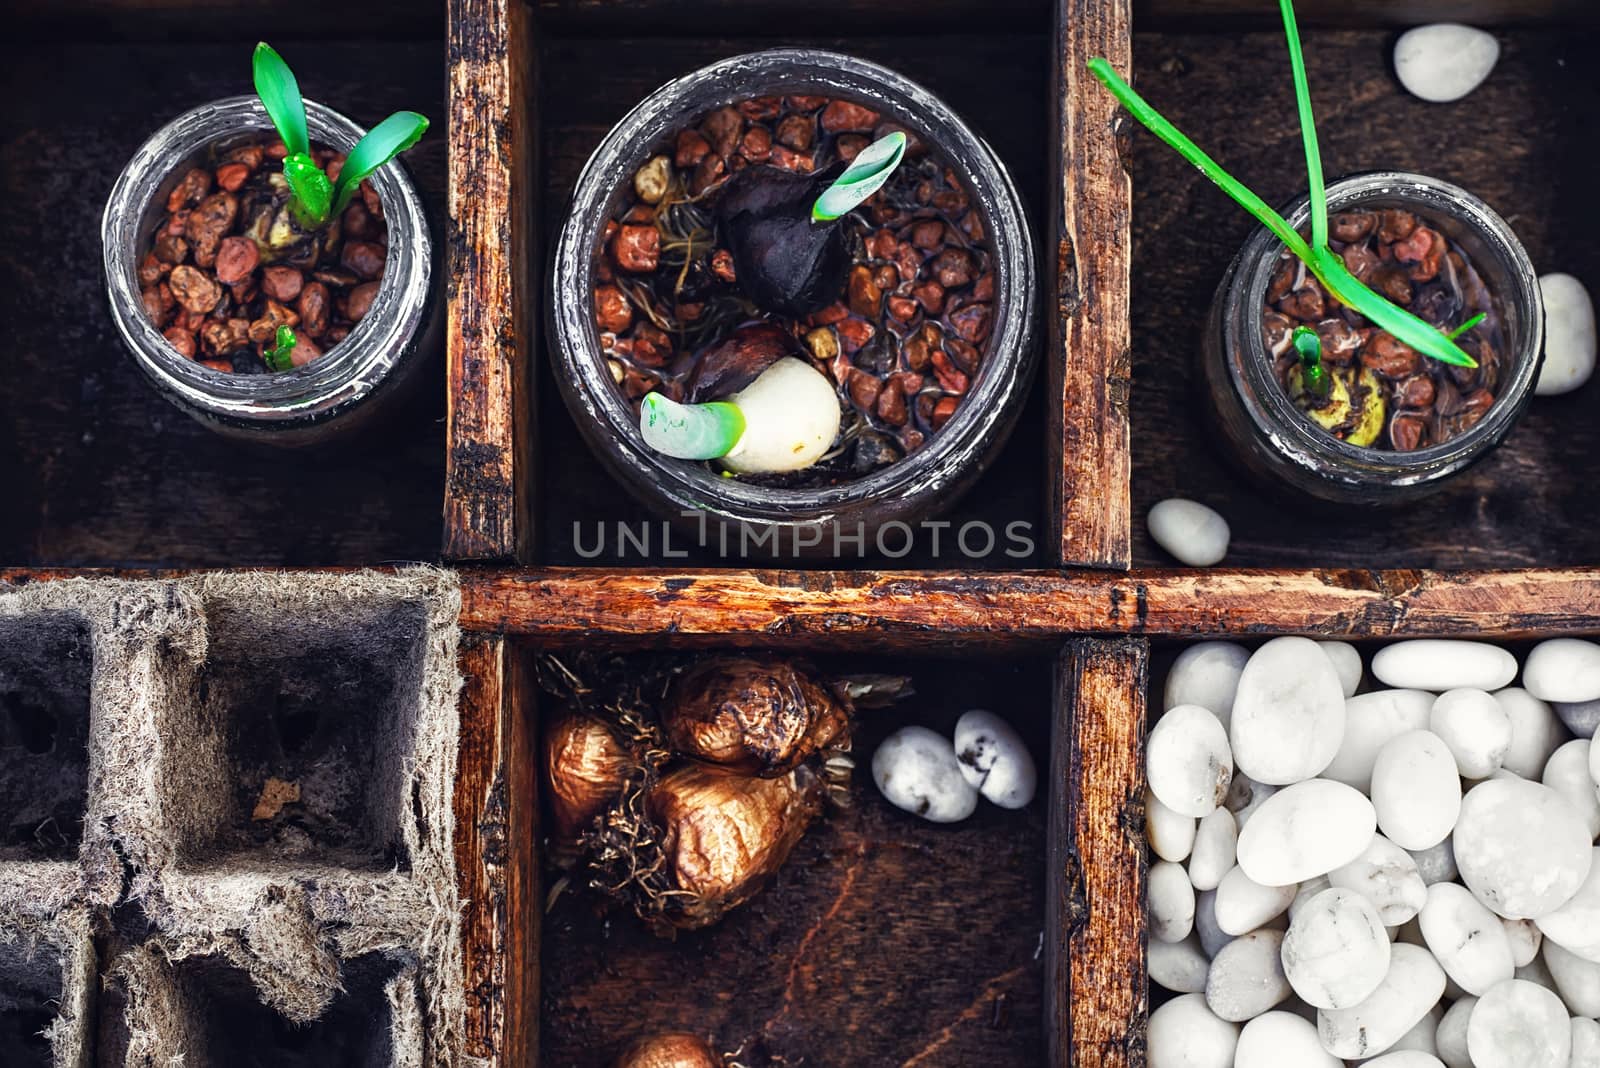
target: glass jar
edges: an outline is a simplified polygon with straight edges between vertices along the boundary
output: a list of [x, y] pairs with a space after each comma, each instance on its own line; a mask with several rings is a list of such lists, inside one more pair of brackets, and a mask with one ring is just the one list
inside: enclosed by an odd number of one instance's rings
[[[1543, 314], [1537, 276], [1527, 254], [1506, 222], [1478, 198], [1441, 180], [1409, 173], [1377, 172], [1348, 177], [1327, 186], [1329, 214], [1356, 209], [1401, 209], [1413, 212], [1465, 251], [1495, 300], [1507, 352], [1495, 402], [1475, 425], [1442, 443], [1404, 453], [1361, 447], [1334, 438], [1299, 411], [1277, 380], [1261, 327], [1263, 301], [1283, 246], [1265, 227], [1259, 228], [1239, 251], [1219, 286], [1204, 332], [1201, 359], [1214, 427], [1233, 456], [1248, 472], [1269, 484], [1331, 503], [1376, 506], [1406, 502], [1434, 490], [1498, 445], [1520, 417], [1531, 397], [1542, 355]], [[1309, 199], [1303, 199], [1284, 217], [1299, 231], [1309, 226]]]
[[[232, 438], [276, 446], [305, 447], [364, 427], [395, 404], [429, 354], [437, 351], [441, 317], [435, 315], [433, 243], [419, 196], [403, 166], [391, 160], [369, 178], [382, 203], [389, 239], [385, 270], [371, 308], [342, 341], [306, 365], [285, 372], [251, 375], [220, 372], [179, 354], [150, 320], [141, 301], [137, 270], [163, 217], [167, 195], [190, 166], [204, 163], [209, 149], [274, 131], [258, 98], [242, 95], [210, 103], [179, 116], [152, 136], [134, 155], [113, 186], [102, 221], [104, 270], [113, 319], [133, 358], [161, 395], [209, 428]], [[311, 141], [348, 153], [366, 132], [351, 120], [313, 101], [304, 102]]]
[[[555, 378], [584, 439], [625, 487], [660, 515], [697, 534], [702, 544], [727, 544], [727, 532], [735, 528], [778, 540], [777, 555], [837, 555], [835, 537], [872, 545], [880, 527], [891, 522], [913, 523], [953, 504], [990, 464], [1014, 426], [1035, 367], [1035, 272], [1032, 239], [1010, 176], [988, 145], [928, 90], [883, 67], [854, 57], [811, 49], [786, 48], [735, 56], [679, 78], [652, 92], [610, 131], [584, 167], [555, 245], [548, 324]], [[994, 318], [987, 353], [965, 400], [946, 424], [917, 451], [860, 479], [821, 488], [773, 488], [721, 476], [704, 464], [665, 457], [646, 447], [634, 412], [614, 383], [594, 322], [595, 263], [603, 229], [631, 189], [633, 175], [676, 131], [705, 113], [743, 98], [803, 93], [848, 98], [876, 109], [932, 146], [962, 178], [987, 229], [995, 264]], [[708, 534], [707, 521], [722, 529]]]

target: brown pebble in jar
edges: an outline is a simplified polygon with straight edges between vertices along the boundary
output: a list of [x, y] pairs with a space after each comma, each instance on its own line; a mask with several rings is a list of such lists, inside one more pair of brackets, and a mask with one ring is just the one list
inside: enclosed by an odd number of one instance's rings
[[154, 285], [167, 276], [173, 268], [172, 264], [157, 259], [153, 253], [147, 253], [141, 262], [138, 271], [138, 279], [141, 286], [146, 287]]
[[1399, 451], [1412, 451], [1423, 446], [1427, 438], [1427, 423], [1421, 416], [1407, 413], [1398, 413], [1391, 418], [1389, 426], [1389, 436], [1392, 447]]
[[312, 282], [304, 286], [297, 303], [297, 308], [305, 333], [313, 337], [319, 337], [326, 332], [330, 322], [330, 291], [324, 283]]
[[882, 291], [874, 278], [871, 268], [858, 264], [851, 269], [847, 286], [848, 304], [853, 313], [870, 318], [877, 316], [882, 297]]
[[215, 173], [216, 184], [223, 190], [233, 193], [238, 192], [243, 186], [250, 176], [251, 170], [245, 163], [229, 163], [218, 167]]
[[1333, 239], [1347, 243], [1361, 242], [1370, 235], [1377, 226], [1377, 217], [1370, 211], [1347, 211], [1333, 214], [1329, 221], [1329, 233]]
[[322, 355], [322, 351], [315, 339], [301, 331], [295, 330], [296, 342], [290, 354], [292, 367], [303, 367]]
[[301, 271], [292, 267], [275, 265], [265, 268], [262, 273], [261, 286], [262, 290], [268, 297], [286, 304], [292, 302], [298, 298], [304, 284], [304, 277]]
[[1279, 302], [1280, 309], [1292, 317], [1308, 323], [1322, 319], [1327, 309], [1327, 299], [1320, 286], [1312, 279], [1307, 278], [1301, 287], [1295, 290]]
[[609, 285], [596, 286], [594, 297], [597, 322], [601, 329], [620, 334], [628, 329], [633, 321], [632, 307], [618, 287]]
[[947, 289], [965, 285], [973, 280], [973, 268], [971, 256], [964, 250], [947, 248], [931, 260], [931, 268], [937, 281]]
[[213, 178], [208, 171], [197, 167], [186, 172], [177, 185], [168, 195], [166, 206], [168, 213], [174, 213], [198, 203], [210, 190]]
[[201, 267], [213, 267], [218, 247], [237, 217], [238, 199], [228, 192], [218, 192], [205, 198], [194, 208], [186, 221], [185, 233], [193, 249], [195, 263]]
[[945, 295], [944, 288], [938, 283], [934, 281], [928, 281], [913, 288], [913, 296], [928, 314], [933, 315], [939, 314], [943, 307]]
[[1379, 239], [1385, 242], [1396, 242], [1409, 237], [1419, 222], [1413, 213], [1396, 209], [1386, 209], [1379, 212]]
[[743, 137], [739, 151], [743, 157], [753, 163], [764, 163], [769, 159], [773, 147], [771, 134], [765, 127], [757, 125], [750, 128]]
[[946, 396], [939, 399], [933, 408], [929, 422], [934, 430], [939, 430], [955, 414], [960, 402], [960, 398], [955, 396]]
[[154, 242], [152, 252], [156, 259], [170, 265], [182, 264], [188, 258], [189, 248], [187, 240], [183, 237], [163, 232]]
[[172, 292], [166, 282], [161, 282], [154, 286], [148, 287], [141, 291], [141, 300], [150, 319], [158, 330], [164, 328], [173, 311], [175, 304]]
[[829, 102], [822, 112], [820, 119], [823, 130], [829, 133], [838, 133], [851, 132], [864, 133], [872, 131], [881, 119], [879, 113], [867, 107], [850, 101], [837, 99]]
[[619, 230], [613, 244], [613, 258], [618, 268], [629, 273], [647, 273], [655, 270], [658, 266], [660, 251], [659, 233], [654, 226], [636, 225], [624, 225]]
[[340, 259], [341, 265], [353, 272], [361, 278], [369, 281], [381, 278], [386, 266], [386, 251], [383, 246], [371, 242], [355, 241], [347, 241], [343, 247]]
[[255, 241], [249, 237], [231, 236], [222, 240], [218, 248], [214, 269], [218, 281], [229, 286], [237, 285], [249, 278], [259, 264], [260, 254]]
[[877, 402], [877, 413], [879, 418], [891, 426], [903, 426], [907, 422], [908, 416], [907, 400], [903, 384], [899, 378], [891, 377], [882, 389]]
[[265, 345], [273, 342], [279, 326], [296, 327], [300, 322], [300, 316], [279, 302], [268, 298], [261, 316], [249, 324], [248, 337], [251, 342], [258, 345]]
[[212, 356], [225, 356], [247, 348], [249, 344], [249, 321], [242, 318], [210, 319], [200, 330], [200, 338], [203, 349]]
[[1375, 268], [1366, 280], [1368, 285], [1392, 302], [1404, 306], [1410, 306], [1413, 296], [1412, 283], [1403, 270], [1392, 264], [1384, 264]]
[[986, 303], [978, 303], [964, 307], [950, 316], [950, 322], [956, 334], [963, 340], [970, 343], [980, 343], [986, 339], [990, 331], [992, 316], [992, 306]]
[[193, 266], [183, 265], [173, 269], [169, 282], [173, 296], [186, 309], [198, 315], [205, 315], [216, 307], [222, 296], [221, 288], [215, 281]]
[[788, 115], [777, 125], [776, 139], [781, 145], [798, 152], [808, 152], [813, 146], [815, 131], [815, 123], [810, 117], [799, 115]]
[[702, 130], [713, 151], [719, 156], [726, 157], [733, 153], [740, 140], [744, 125], [744, 120], [737, 109], [731, 106], [726, 106], [712, 112], [702, 124]]
[[674, 157], [675, 166], [682, 170], [696, 166], [711, 150], [710, 142], [698, 131], [690, 128], [679, 132], [676, 143]]
[[1401, 408], [1424, 409], [1433, 404], [1436, 390], [1432, 378], [1425, 374], [1419, 374], [1404, 379], [1397, 384], [1395, 391], [1395, 401]]
[[164, 331], [163, 335], [176, 351], [182, 356], [189, 359], [194, 359], [197, 351], [196, 340], [194, 334], [177, 327], [171, 327]]
[[883, 381], [874, 375], [861, 370], [852, 368], [849, 372], [847, 390], [854, 405], [859, 409], [866, 412], [875, 411], [883, 386]]
[[1439, 233], [1425, 226], [1418, 225], [1408, 238], [1395, 243], [1392, 250], [1397, 261], [1412, 265], [1407, 274], [1413, 282], [1427, 282], [1437, 277], [1447, 244]]
[[1397, 379], [1414, 375], [1420, 371], [1422, 357], [1413, 349], [1386, 332], [1380, 331], [1373, 335], [1361, 352], [1361, 364], [1384, 378]]
[[969, 386], [968, 376], [956, 367], [950, 356], [943, 350], [937, 350], [932, 353], [933, 369], [940, 384], [947, 392], [955, 394], [964, 394]]
[[380, 282], [367, 282], [352, 288], [347, 296], [345, 304], [345, 317], [352, 322], [359, 322], [369, 313], [381, 287]]

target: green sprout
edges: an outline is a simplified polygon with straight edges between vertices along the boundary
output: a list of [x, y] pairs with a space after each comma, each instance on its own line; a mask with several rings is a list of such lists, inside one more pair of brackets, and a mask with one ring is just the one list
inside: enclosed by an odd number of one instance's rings
[[313, 229], [322, 227], [345, 210], [364, 179], [389, 160], [417, 143], [430, 124], [424, 116], [410, 111], [395, 112], [368, 132], [349, 153], [336, 181], [330, 179], [312, 158], [305, 109], [296, 78], [282, 57], [264, 41], [257, 44], [253, 57], [253, 73], [256, 90], [287, 150], [282, 169], [292, 192], [292, 207], [301, 224]]
[[1295, 328], [1292, 335], [1292, 343], [1300, 358], [1302, 381], [1307, 392], [1319, 399], [1328, 399], [1332, 385], [1328, 372], [1321, 362], [1321, 341], [1316, 329], [1302, 325]]
[[724, 401], [682, 405], [654, 391], [644, 396], [641, 413], [641, 432], [652, 449], [677, 459], [708, 460], [724, 457], [738, 444], [746, 429], [744, 413], [734, 404]]
[[1186, 159], [1282, 241], [1283, 245], [1306, 265], [1331, 296], [1419, 352], [1447, 364], [1476, 368], [1476, 361], [1448, 336], [1418, 317], [1384, 298], [1351, 274], [1340, 256], [1329, 248], [1327, 198], [1305, 70], [1292, 0], [1280, 0], [1293, 76], [1310, 188], [1311, 240], [1310, 244], [1279, 214], [1223, 168], [1134, 91], [1103, 58], [1092, 58], [1087, 66], [1132, 116]]
[[846, 169], [818, 198], [811, 209], [814, 222], [832, 221], [848, 213], [879, 190], [904, 158], [907, 145], [906, 134], [896, 130], [861, 150]]
[[298, 340], [293, 330], [285, 325], [278, 325], [273, 345], [266, 347], [262, 350], [261, 356], [269, 371], [280, 372], [292, 369], [292, 351], [297, 344]]

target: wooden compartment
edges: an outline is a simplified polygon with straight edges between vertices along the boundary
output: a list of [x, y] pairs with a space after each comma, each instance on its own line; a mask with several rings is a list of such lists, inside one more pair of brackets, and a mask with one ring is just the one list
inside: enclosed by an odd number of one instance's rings
[[[1021, 731], [1041, 771], [1048, 767], [1053, 726], [1051, 659], [1047, 656], [918, 657], [864, 653], [809, 657], [803, 644], [783, 643], [761, 651], [805, 658], [823, 679], [874, 672], [910, 676], [916, 695], [883, 708], [860, 709], [852, 736], [855, 769], [848, 804], [814, 824], [765, 890], [713, 926], [663, 941], [625, 911], [598, 915], [593, 892], [568, 888], [542, 918], [540, 1063], [554, 1067], [605, 1064], [635, 1038], [668, 1029], [703, 1032], [747, 1063], [818, 1063], [1035, 1065], [1045, 1056], [1045, 954], [1048, 787], [1027, 808], [1010, 812], [984, 802], [972, 817], [956, 825], [934, 825], [889, 806], [871, 781], [870, 758], [880, 741], [899, 725], [920, 724], [948, 735], [962, 712], [979, 707], [997, 710]], [[561, 702], [546, 696], [542, 705], [554, 716]], [[674, 658], [691, 666], [697, 653]]]
[[[585, 4], [551, 0], [530, 8], [517, 0], [457, 0], [452, 6], [453, 219], [480, 240], [452, 251], [457, 278], [450, 343], [452, 399], [445, 552], [452, 559], [647, 566], [685, 559], [712, 566], [739, 563], [680, 540], [664, 549], [658, 522], [611, 479], [584, 446], [556, 390], [544, 349], [548, 246], [584, 160], [612, 124], [660, 83], [719, 58], [779, 44], [772, 28], [791, 19], [826, 31], [780, 40], [856, 52], [921, 80], [984, 134], [1013, 173], [1033, 225], [1044, 295], [1040, 370], [1018, 429], [994, 466], [948, 518], [957, 526], [980, 519], [1000, 531], [1013, 522], [1029, 524], [1031, 552], [956, 560], [956, 566], [994, 568], [1056, 564], [1127, 566], [1126, 437], [1122, 408], [1125, 317], [1117, 294], [1126, 288], [1125, 197], [1104, 102], [1084, 97], [1080, 81], [1061, 77], [1092, 54], [1126, 52], [1126, 13], [1121, 4], [1100, 5], [1080, 19], [1060, 20], [1049, 5], [892, 4], [866, 9], [841, 4], [802, 12], [782, 3], [747, 7], [643, 1], [602, 14]], [[655, 532], [646, 551], [610, 538], [602, 555], [580, 551], [578, 529], [592, 547], [595, 524], [645, 526]], [[951, 566], [925, 537], [906, 557], [866, 557], [888, 567]], [[1090, 307], [1090, 292], [1110, 299]]]
[[[1132, 397], [1134, 562], [1164, 567], [1171, 559], [1150, 540], [1142, 519], [1154, 503], [1169, 496], [1194, 497], [1219, 509], [1232, 526], [1229, 566], [1494, 567], [1558, 566], [1592, 561], [1600, 509], [1582, 474], [1597, 441], [1592, 409], [1600, 395], [1600, 381], [1564, 396], [1535, 398], [1504, 444], [1433, 497], [1390, 511], [1320, 508], [1265, 492], [1232, 466], [1201, 416], [1208, 403], [1197, 359], [1203, 323], [1223, 271], [1256, 222], [1177, 155], [1129, 119], [1134, 268], [1131, 306], [1135, 385]], [[1299, 4], [1312, 25], [1302, 36], [1325, 171], [1332, 176], [1385, 168], [1419, 171], [1454, 183], [1481, 197], [1512, 225], [1538, 271], [1573, 273], [1593, 291], [1600, 285], [1600, 223], [1588, 205], [1587, 182], [1600, 156], [1582, 132], [1600, 97], [1584, 58], [1600, 40], [1594, 9], [1588, 5], [1456, 4], [1465, 20], [1516, 19], [1516, 24], [1495, 29], [1503, 50], [1490, 78], [1462, 102], [1430, 105], [1406, 93], [1392, 71], [1395, 26], [1342, 5]], [[1228, 169], [1275, 206], [1305, 195], [1305, 172], [1283, 35], [1271, 5], [1152, 3], [1163, 16], [1193, 15], [1171, 31], [1165, 19], [1135, 20], [1134, 71], [1140, 92]], [[1207, 18], [1214, 7], [1241, 13], [1254, 5], [1266, 16], [1257, 25]], [[1451, 17], [1434, 6], [1401, 24]], [[1319, 28], [1324, 14], [1351, 28]]]
[[[22, 43], [7, 75], [9, 86], [56, 86], [49, 92], [17, 91], [4, 119], [4, 148], [0, 150], [0, 270], [11, 357], [0, 390], [0, 445], [9, 459], [0, 475], [0, 558], [14, 566], [170, 566], [337, 565], [436, 558], [444, 463], [442, 352], [426, 370], [415, 403], [369, 440], [298, 456], [275, 450], [256, 451], [222, 440], [157, 395], [131, 360], [112, 323], [101, 264], [100, 220], [112, 183], [141, 143], [172, 117], [210, 100], [251, 93], [250, 49], [263, 36], [284, 46], [306, 94], [367, 125], [402, 107], [430, 116], [435, 127], [406, 158], [439, 236], [444, 233], [446, 136], [441, 37], [372, 40], [373, 28], [311, 40], [284, 40], [295, 23], [239, 13], [235, 23], [179, 4], [135, 15], [131, 5], [39, 5], [38, 23], [23, 17], [14, 29]], [[54, 20], [89, 6], [122, 7], [123, 13], [85, 12], [69, 29]], [[193, 34], [204, 27], [209, 37], [178, 43], [165, 34]]]

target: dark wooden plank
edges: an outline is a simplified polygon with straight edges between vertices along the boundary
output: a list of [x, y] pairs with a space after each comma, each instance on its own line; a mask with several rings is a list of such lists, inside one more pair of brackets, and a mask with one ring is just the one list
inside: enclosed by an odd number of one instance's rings
[[[1556, 23], [1592, 24], [1600, 19], [1600, 9], [1589, 0], [1300, 0], [1296, 5], [1298, 19], [1305, 25], [1368, 28], [1375, 26], [1404, 26], [1447, 21], [1487, 26], [1494, 25]], [[1134, 0], [1135, 15], [1141, 28], [1179, 24], [1197, 29], [1234, 31], [1277, 23], [1276, 6], [1255, 0]]]
[[450, 272], [448, 451], [444, 520], [444, 556], [450, 560], [525, 560], [532, 534], [528, 505], [534, 458], [529, 427], [534, 401], [528, 372], [534, 316], [527, 258], [535, 240], [529, 180], [537, 164], [527, 85], [536, 80], [533, 47], [524, 0], [450, 0], [450, 179], [448, 260]]
[[[298, 455], [248, 451], [207, 431], [157, 395], [128, 357], [110, 319], [101, 267], [100, 216], [113, 181], [136, 149], [158, 126], [201, 102], [250, 92], [249, 50], [254, 37], [223, 44], [83, 45], [57, 39], [32, 43], [9, 57], [8, 85], [53, 88], [14, 93], [0, 114], [0, 320], [6, 324], [6, 372], [0, 376], [0, 500], [0, 560], [16, 565], [151, 565], [208, 567], [367, 563], [436, 557], [443, 474], [442, 360], [427, 369], [415, 405], [369, 439]], [[405, 156], [435, 221], [443, 218], [446, 146], [439, 42], [346, 42], [284, 45], [306, 94], [370, 125], [397, 108], [415, 108], [435, 119], [435, 130]]]
[[1068, 645], [1056, 667], [1058, 700], [1051, 765], [1051, 816], [1046, 956], [1051, 992], [1051, 1064], [1101, 1068], [1143, 1068], [1147, 1000], [1144, 891], [1146, 863], [1143, 829], [1143, 741], [1149, 652], [1144, 641], [1079, 639]]
[[905, 36], [973, 29], [975, 19], [981, 15], [984, 32], [1033, 26], [1048, 5], [1038, 0], [995, 0], [986, 4], [971, 0], [875, 0], [870, 5], [848, 0], [534, 0], [533, 5], [542, 26], [564, 33], [617, 37], [622, 26], [627, 34], [643, 34], [715, 36], [737, 34], [789, 39], [821, 26], [840, 34], [894, 33]]
[[1491, 632], [1501, 638], [1600, 632], [1600, 568], [1487, 572], [1371, 571], [1275, 571], [1018, 572], [990, 574], [683, 570], [675, 573], [555, 568], [524, 572], [476, 572], [463, 575], [462, 624], [469, 629], [523, 633], [551, 642], [579, 643], [599, 632], [636, 645], [669, 632], [675, 644], [759, 646], [780, 638], [818, 648], [1004, 646], [1058, 642], [1075, 634], [1205, 635], [1298, 633], [1364, 637], [1477, 635]]
[[[1599, 379], [1564, 397], [1538, 398], [1503, 447], [1436, 497], [1394, 512], [1320, 512], [1264, 494], [1230, 467], [1202, 425], [1204, 399], [1196, 359], [1203, 319], [1225, 266], [1253, 225], [1245, 213], [1152, 136], [1134, 131], [1134, 564], [1166, 564], [1144, 529], [1144, 517], [1153, 502], [1177, 494], [1218, 506], [1234, 529], [1229, 566], [1473, 567], [1558, 566], [1594, 563], [1600, 503], [1587, 478], [1600, 442]], [[1512, 223], [1540, 271], [1567, 271], [1600, 292], [1600, 217], [1586, 206], [1600, 152], [1586, 131], [1600, 99], [1590, 60], [1600, 34], [1517, 30], [1500, 34], [1503, 54], [1490, 80], [1459, 104], [1433, 106], [1401, 91], [1391, 70], [1391, 33], [1311, 32], [1304, 38], [1325, 166], [1330, 174], [1390, 167], [1424, 170], [1476, 192]], [[1303, 195], [1304, 177], [1281, 31], [1249, 34], [1135, 35], [1136, 70], [1141, 91], [1229, 169], [1274, 204]]]
[[686, 1029], [712, 1037], [719, 1051], [741, 1051], [740, 1064], [1035, 1068], [1044, 1055], [1045, 796], [1019, 812], [984, 804], [961, 824], [933, 825], [889, 806], [871, 782], [868, 763], [881, 738], [901, 724], [918, 723], [948, 733], [961, 713], [974, 706], [999, 709], [1019, 729], [1043, 770], [1050, 745], [1051, 662], [1047, 656], [905, 658], [855, 655], [816, 659], [821, 672], [891, 672], [911, 675], [918, 695], [900, 705], [862, 712], [852, 741], [858, 763], [849, 807], [812, 826], [766, 889], [713, 927], [663, 942], [628, 915], [595, 916], [590, 900], [565, 892], [546, 918], [544, 937], [542, 1064], [549, 1068], [589, 1068], [610, 1063], [624, 1045], [643, 1034]]
[[498, 636], [469, 636], [463, 644], [459, 660], [465, 683], [460, 702], [461, 740], [455, 805], [457, 878], [465, 905], [462, 920], [464, 980], [467, 999], [463, 1052], [491, 1068], [532, 1066], [538, 1062], [539, 949], [541, 912], [535, 842], [537, 838], [535, 787], [533, 780], [533, 697], [525, 654], [510, 641]]
[[[854, 54], [888, 65], [933, 90], [985, 137], [1012, 173], [1030, 220], [1043, 221], [1049, 133], [1050, 5], [1039, 4], [1033, 32], [985, 33], [885, 36], [819, 37], [814, 31], [828, 22], [808, 17], [803, 32], [778, 41], [758, 37], [542, 38], [540, 58], [544, 91], [539, 104], [545, 156], [541, 187], [544, 233], [551, 237], [565, 215], [579, 169], [611, 126], [648, 93], [664, 82], [726, 56], [783, 44], [810, 44]], [[548, 359], [536, 360], [541, 389], [538, 430], [543, 482], [538, 500], [542, 562], [563, 565], [716, 565], [741, 563], [736, 554], [723, 561], [714, 542], [704, 548], [680, 536], [667, 547], [659, 523], [607, 473], [580, 437], [554, 382]], [[1015, 433], [976, 487], [943, 517], [952, 523], [936, 547], [932, 533], [920, 532], [912, 552], [900, 558], [850, 556], [832, 565], [866, 562], [888, 567], [1008, 568], [1049, 565], [1055, 558], [1056, 531], [1046, 518], [1040, 487], [1046, 484], [1046, 391], [1041, 380], [1030, 392]], [[995, 551], [972, 558], [953, 547], [954, 531], [971, 522], [984, 522], [997, 533]], [[1025, 523], [1030, 546], [1013, 558], [1004, 532], [1010, 523]], [[751, 566], [814, 566], [774, 557], [771, 545], [744, 562]], [[616, 534], [618, 523], [650, 541], [642, 553]], [[548, 261], [547, 248], [532, 259], [540, 267]], [[539, 281], [541, 297], [549, 281]]]
[[290, 38], [344, 36], [393, 39], [443, 36], [445, 6], [437, 0], [348, 0], [332, 6], [319, 0], [52, 0], [8, 4], [8, 31], [24, 38], [114, 42], [193, 40], [229, 40], [249, 42], [262, 38], [281, 43]]
[[1058, 560], [1063, 564], [1126, 568], [1129, 563], [1129, 339], [1128, 328], [1130, 184], [1118, 146], [1116, 121], [1119, 110], [1085, 68], [1088, 60], [1099, 55], [1124, 70], [1131, 60], [1129, 0], [1058, 0], [1056, 86], [1052, 99], [1059, 111], [1053, 126], [1055, 174], [1050, 217], [1054, 248], [1047, 247], [1045, 258], [1054, 302], [1047, 307], [1050, 430], [1047, 475], [1052, 517], [1060, 524]]

